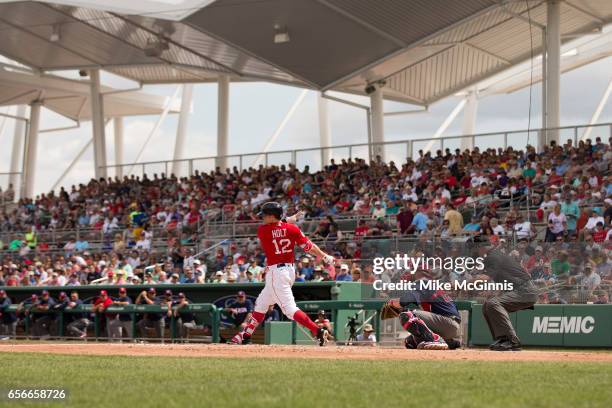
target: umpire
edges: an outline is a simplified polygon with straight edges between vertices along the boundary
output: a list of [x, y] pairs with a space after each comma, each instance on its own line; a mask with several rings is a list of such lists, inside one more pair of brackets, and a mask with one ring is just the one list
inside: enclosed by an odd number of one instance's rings
[[487, 247], [479, 247], [479, 254], [484, 257], [484, 273], [498, 283], [508, 282], [513, 284], [513, 290], [504, 292], [487, 299], [483, 305], [483, 314], [492, 336], [495, 340], [489, 348], [495, 351], [520, 351], [520, 341], [510, 320], [509, 313], [527, 309], [532, 309], [538, 298], [538, 291], [530, 276], [516, 260], [496, 249], [491, 249]]

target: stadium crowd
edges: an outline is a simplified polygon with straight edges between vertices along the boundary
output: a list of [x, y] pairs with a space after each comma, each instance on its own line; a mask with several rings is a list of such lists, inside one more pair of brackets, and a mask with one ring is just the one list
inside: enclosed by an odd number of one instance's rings
[[[539, 154], [530, 145], [524, 150], [502, 149], [424, 152], [400, 165], [384, 162], [378, 157], [370, 163], [358, 158], [332, 162], [321, 171], [299, 170], [293, 165], [194, 173], [190, 178], [161, 175], [98, 180], [21, 201], [4, 209], [0, 215], [1, 250], [0, 286], [76, 286], [89, 284], [142, 285], [166, 284], [254, 282], [262, 281], [266, 262], [255, 236], [230, 240], [203, 254], [195, 249], [213, 245], [200, 227], [211, 222], [257, 223], [257, 206], [272, 199], [281, 203], [288, 215], [302, 210], [306, 221], [316, 220], [316, 228], [307, 235], [347, 262], [328, 268], [317, 260], [305, 256], [297, 261], [297, 281], [372, 281], [371, 258], [395, 253], [398, 239], [423, 244], [448, 241], [504, 243], [543, 286], [566, 282], [590, 287], [587, 301], [607, 301], [611, 279], [611, 256], [612, 180], [609, 173], [612, 157], [611, 140], [607, 144], [598, 139], [549, 146]], [[52, 231], [70, 231], [79, 228], [97, 232], [102, 239], [95, 244], [73, 234], [64, 241], [51, 243], [42, 238]], [[350, 217], [359, 221], [349, 230], [344, 229], [339, 221]], [[453, 271], [440, 271], [448, 279], [453, 279]]]

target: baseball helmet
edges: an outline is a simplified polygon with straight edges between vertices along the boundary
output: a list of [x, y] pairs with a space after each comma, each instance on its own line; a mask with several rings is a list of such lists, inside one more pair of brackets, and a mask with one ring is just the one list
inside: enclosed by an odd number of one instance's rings
[[267, 215], [273, 215], [280, 220], [282, 218], [283, 212], [282, 206], [279, 203], [275, 202], [268, 202], [264, 204], [263, 205], [258, 215], [260, 216]]

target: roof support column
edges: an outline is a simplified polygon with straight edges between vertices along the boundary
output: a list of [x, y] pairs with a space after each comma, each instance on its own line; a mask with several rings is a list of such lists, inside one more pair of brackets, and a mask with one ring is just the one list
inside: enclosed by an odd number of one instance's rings
[[380, 156], [381, 160], [384, 161], [384, 145], [381, 144], [384, 142], [384, 104], [382, 86], [376, 83], [375, 89], [370, 95], [372, 120], [371, 124], [372, 130], [372, 141], [373, 145], [371, 149], [371, 160], [376, 160], [376, 156]]
[[318, 107], [319, 131], [321, 151], [321, 168], [323, 168], [330, 163], [331, 155], [331, 149], [324, 149], [331, 146], [331, 133], [328, 112], [328, 100], [319, 93], [317, 97]]
[[38, 138], [40, 121], [40, 117], [42, 102], [35, 102], [30, 105], [30, 121], [28, 134], [26, 140], [24, 170], [25, 173], [23, 190], [25, 197], [29, 198], [33, 197], [35, 177], [35, 173], [37, 162]]
[[90, 90], [92, 118], [94, 157], [94, 175], [98, 179], [107, 177], [107, 170], [105, 128], [104, 117], [103, 96], [100, 91], [100, 77], [99, 70], [95, 69], [89, 71], [90, 81]]
[[[16, 120], [15, 124], [10, 163], [10, 170], [11, 174], [9, 180], [9, 184], [15, 189], [19, 181], [20, 175], [18, 174], [19, 170], [20, 159], [22, 158], [23, 146], [25, 142], [25, 138], [26, 124], [25, 120]], [[16, 117], [24, 118], [26, 114], [26, 105], [18, 105]]]
[[464, 108], [464, 113], [462, 131], [463, 136], [469, 136], [461, 139], [461, 150], [471, 149], [470, 150], [474, 148], [473, 137], [471, 136], [475, 134], [476, 119], [477, 119], [478, 100], [477, 89], [475, 88], [471, 90], [466, 98], [466, 104]]
[[115, 162], [115, 176], [120, 179], [124, 178], [123, 177], [123, 167], [122, 167], [124, 159], [124, 140], [123, 136], [124, 130], [124, 121], [123, 117], [113, 117], [114, 133], [114, 140]]
[[[560, 125], [560, 77], [561, 73], [560, 68], [561, 44], [560, 25], [560, 9], [561, 5], [559, 0], [549, 0], [547, 4], [547, 13], [546, 46], [547, 50], [546, 77], [547, 124], [547, 128], [558, 128]], [[547, 132], [547, 136], [546, 140], [548, 145], [552, 141], [559, 142], [559, 130], [552, 130]]]
[[193, 84], [183, 84], [181, 105], [175, 141], [172, 170], [173, 174], [178, 177], [181, 177], [181, 171], [184, 166], [178, 160], [184, 159], [184, 148], [192, 100], [193, 90]]
[[[541, 80], [542, 88], [542, 99], [541, 106], [542, 124], [541, 126], [544, 130], [547, 126], [548, 115], [547, 96], [547, 90], [548, 86], [547, 75], [547, 31], [545, 27], [542, 31], [542, 64], [541, 68], [542, 74], [542, 82]], [[543, 151], [546, 144], [546, 132], [542, 131], [538, 133], [537, 138], [537, 151], [539, 152]]]
[[228, 76], [224, 75], [219, 77], [218, 82], [218, 112], [217, 135], [217, 156], [216, 167], [219, 167], [223, 173], [227, 167], [228, 143], [229, 113], [229, 89], [230, 81]]

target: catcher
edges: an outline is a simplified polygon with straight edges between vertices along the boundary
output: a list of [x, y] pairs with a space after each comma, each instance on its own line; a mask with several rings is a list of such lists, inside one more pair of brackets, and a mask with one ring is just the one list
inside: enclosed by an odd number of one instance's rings
[[443, 350], [460, 348], [460, 331], [461, 317], [454, 302], [444, 291], [415, 290], [406, 292], [399, 298], [390, 299], [383, 307], [381, 311], [381, 319], [387, 319], [399, 317], [402, 327], [410, 333], [405, 339], [405, 346], [409, 349]]

